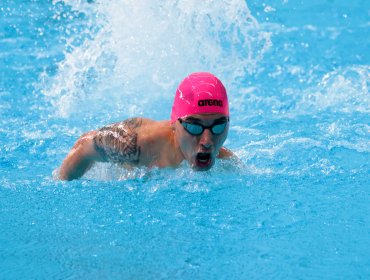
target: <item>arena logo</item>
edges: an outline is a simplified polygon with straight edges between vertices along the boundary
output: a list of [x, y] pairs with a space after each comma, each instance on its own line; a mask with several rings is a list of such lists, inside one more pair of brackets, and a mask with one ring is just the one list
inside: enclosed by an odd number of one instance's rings
[[204, 99], [206, 100], [199, 100], [198, 102], [198, 106], [202, 107], [205, 106], [214, 106], [223, 107], [223, 103], [222, 100], [208, 99]]

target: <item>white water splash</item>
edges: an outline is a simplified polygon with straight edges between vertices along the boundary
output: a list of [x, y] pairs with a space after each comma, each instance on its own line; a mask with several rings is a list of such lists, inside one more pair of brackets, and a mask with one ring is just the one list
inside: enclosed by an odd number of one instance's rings
[[[86, 111], [89, 104], [96, 110], [107, 108], [122, 116], [149, 114], [148, 110], [157, 110], [151, 105], [155, 99], [160, 106], [172, 102], [173, 94], [178, 83], [188, 74], [195, 71], [211, 71], [222, 79], [229, 91], [241, 87], [235, 85], [237, 79], [255, 71], [258, 63], [271, 44], [269, 33], [261, 31], [258, 23], [251, 14], [245, 2], [240, 0], [210, 1], [139, 1], [128, 0], [95, 2], [90, 4], [83, 1], [75, 1], [65, 0], [64, 3], [79, 11], [86, 13], [89, 19], [87, 26], [98, 28], [98, 32], [86, 30], [80, 32], [91, 32], [92, 39], [87, 39], [80, 45], [65, 53], [65, 59], [58, 66], [57, 75], [49, 79], [43, 91], [50, 99], [59, 116], [66, 117]], [[169, 113], [169, 108], [167, 113], [159, 112], [165, 118]]]
[[370, 66], [353, 66], [342, 69], [336, 70], [326, 74], [315, 88], [310, 88], [304, 92], [298, 103], [295, 111], [303, 114], [308, 112], [330, 110], [337, 112], [351, 113], [354, 112], [370, 113], [370, 95], [369, 91], [370, 77]]

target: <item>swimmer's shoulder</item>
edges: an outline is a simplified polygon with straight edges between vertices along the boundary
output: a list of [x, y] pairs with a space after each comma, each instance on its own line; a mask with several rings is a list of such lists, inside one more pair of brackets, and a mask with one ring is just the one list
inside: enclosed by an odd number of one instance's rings
[[231, 159], [236, 157], [234, 153], [230, 150], [225, 147], [221, 147], [220, 151], [219, 149], [219, 153], [217, 157], [217, 158], [224, 159]]
[[124, 120], [106, 125], [94, 131], [98, 132], [100, 131], [121, 130], [123, 129], [128, 130], [126, 129], [135, 130], [137, 133], [140, 128], [153, 126], [153, 125], [157, 122], [153, 120], [148, 118], [137, 117], [133, 117]]
[[139, 139], [141, 143], [152, 144], [154, 144], [154, 142], [160, 142], [168, 138], [172, 131], [171, 124], [170, 126], [170, 121], [157, 121], [150, 119], [142, 119], [142, 124], [138, 132]]
[[105, 134], [110, 132], [113, 133], [119, 133], [141, 135], [153, 135], [151, 136], [159, 135], [163, 133], [167, 133], [171, 130], [170, 121], [156, 121], [148, 118], [136, 117], [132, 117], [134, 118], [129, 118], [119, 122], [109, 124], [94, 131], [95, 133], [100, 134]]
[[136, 117], [134, 118], [130, 118], [122, 122], [124, 122], [129, 123], [138, 128], [153, 130], [170, 128], [170, 121], [158, 121], [148, 118]]

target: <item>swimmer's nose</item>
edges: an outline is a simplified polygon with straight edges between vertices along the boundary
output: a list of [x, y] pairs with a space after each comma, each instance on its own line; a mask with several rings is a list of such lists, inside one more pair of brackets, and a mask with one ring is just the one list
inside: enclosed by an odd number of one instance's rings
[[205, 129], [201, 136], [199, 144], [204, 147], [206, 149], [211, 149], [213, 145], [212, 134], [210, 130], [209, 129]]

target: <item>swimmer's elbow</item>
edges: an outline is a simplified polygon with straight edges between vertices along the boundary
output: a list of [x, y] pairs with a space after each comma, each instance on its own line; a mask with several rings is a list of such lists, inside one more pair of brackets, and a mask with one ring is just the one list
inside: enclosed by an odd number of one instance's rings
[[80, 178], [92, 166], [94, 162], [100, 160], [99, 155], [96, 151], [93, 141], [94, 132], [90, 132], [83, 135], [78, 139], [73, 147], [67, 156], [64, 160], [60, 168], [58, 178], [61, 180], [66, 180], [68, 181]]

